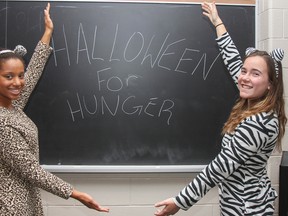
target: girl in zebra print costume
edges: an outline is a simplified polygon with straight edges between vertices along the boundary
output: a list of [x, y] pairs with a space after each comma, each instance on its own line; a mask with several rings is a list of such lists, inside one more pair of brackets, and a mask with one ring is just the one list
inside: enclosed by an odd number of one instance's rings
[[222, 216], [252, 215], [254, 216], [273, 215], [274, 209], [274, 201], [277, 196], [276, 191], [271, 187], [271, 183], [267, 175], [266, 167], [269, 157], [276, 145], [281, 150], [281, 140], [285, 131], [286, 118], [284, 109], [282, 67], [281, 63], [284, 53], [281, 49], [274, 50], [270, 55], [266, 52], [257, 50], [253, 48], [247, 49], [244, 62], [242, 62], [238, 51], [218, 14], [215, 3], [204, 3], [202, 4], [203, 14], [208, 17], [216, 29], [217, 35], [217, 42], [224, 62], [239, 90], [239, 98], [234, 106], [230, 115], [223, 128], [223, 134], [222, 147], [220, 152], [210, 164], [189, 184], [174, 198], [170, 198], [155, 204], [156, 207], [164, 207], [155, 213], [156, 216], [166, 216], [175, 214], [180, 209], [187, 210], [203, 197], [210, 189], [217, 185], [219, 186], [220, 212]]

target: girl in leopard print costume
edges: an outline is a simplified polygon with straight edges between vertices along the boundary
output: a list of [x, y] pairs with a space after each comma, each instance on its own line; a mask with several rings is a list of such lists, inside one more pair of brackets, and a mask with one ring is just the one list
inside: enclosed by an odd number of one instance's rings
[[53, 23], [49, 16], [50, 6], [49, 3], [44, 11], [45, 31], [41, 39], [37, 45], [25, 73], [24, 72], [24, 62], [21, 56], [23, 48], [19, 54], [19, 49], [14, 51], [4, 49], [0, 49], [0, 216], [7, 216], [14, 215], [21, 216], [39, 216], [44, 215], [41, 201], [40, 188], [66, 199], [70, 197], [74, 198], [78, 200], [88, 207], [103, 212], [109, 212], [108, 208], [101, 207], [90, 195], [76, 190], [68, 183], [54, 175], [46, 171], [40, 166], [39, 161], [38, 133], [36, 125], [26, 115], [22, 110], [27, 102], [29, 97], [41, 75], [52, 49], [49, 45], [53, 30]]

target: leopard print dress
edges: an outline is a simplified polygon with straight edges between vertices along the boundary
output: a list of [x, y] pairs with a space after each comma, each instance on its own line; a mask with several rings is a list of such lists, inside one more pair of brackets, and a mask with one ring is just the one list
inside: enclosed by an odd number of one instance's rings
[[36, 126], [27, 115], [23, 111], [30, 95], [38, 81], [41, 75], [48, 58], [51, 52], [52, 48], [40, 41], [37, 45], [25, 73], [25, 80], [26, 84], [18, 100], [13, 101], [14, 109], [8, 109], [0, 106], [0, 216], [39, 216], [44, 215], [41, 201], [40, 188], [66, 199], [70, 197], [73, 189], [71, 185], [65, 182], [56, 176], [46, 171], [40, 166], [39, 161], [38, 131]]

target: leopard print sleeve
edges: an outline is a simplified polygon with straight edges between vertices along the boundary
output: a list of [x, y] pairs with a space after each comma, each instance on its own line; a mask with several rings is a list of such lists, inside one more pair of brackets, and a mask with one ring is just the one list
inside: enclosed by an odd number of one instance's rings
[[[10, 173], [10, 175], [4, 175], [1, 177], [9, 177], [9, 184], [13, 184], [19, 190], [24, 189], [18, 183], [22, 181], [27, 183], [23, 183], [29, 187], [38, 187], [51, 193], [63, 198], [68, 199], [72, 193], [73, 187], [68, 183], [42, 168], [39, 163], [38, 152], [39, 154], [37, 130], [36, 127], [25, 115], [26, 114], [16, 111], [10, 111], [5, 111], [6, 117], [1, 118], [0, 125], [0, 143], [1, 141], [0, 150], [0, 154], [3, 165], [3, 173]], [[27, 119], [23, 121], [24, 117]]]
[[44, 43], [41, 41], [39, 41], [30, 60], [25, 73], [25, 84], [24, 89], [23, 89], [19, 98], [13, 102], [14, 107], [19, 107], [17, 108], [23, 109], [28, 101], [29, 97], [34, 89], [38, 81], [41, 76], [44, 69], [46, 63], [53, 49], [48, 45]]

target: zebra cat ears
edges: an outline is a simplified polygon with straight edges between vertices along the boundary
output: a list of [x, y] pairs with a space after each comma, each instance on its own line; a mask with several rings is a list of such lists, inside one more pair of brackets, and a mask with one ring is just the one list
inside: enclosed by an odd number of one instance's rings
[[[278, 62], [281, 62], [283, 60], [284, 56], [284, 50], [281, 49], [281, 48], [277, 48], [273, 50], [269, 53], [269, 54], [274, 61], [276, 71], [276, 75], [278, 78], [279, 68]], [[257, 51], [256, 48], [252, 47], [248, 47], [245, 52], [246, 57], [247, 56], [256, 51]]]
[[23, 57], [27, 52], [27, 51], [25, 47], [21, 45], [17, 45], [14, 50], [10, 50], [8, 49], [0, 51], [0, 55], [6, 53], [14, 53], [19, 55]]

